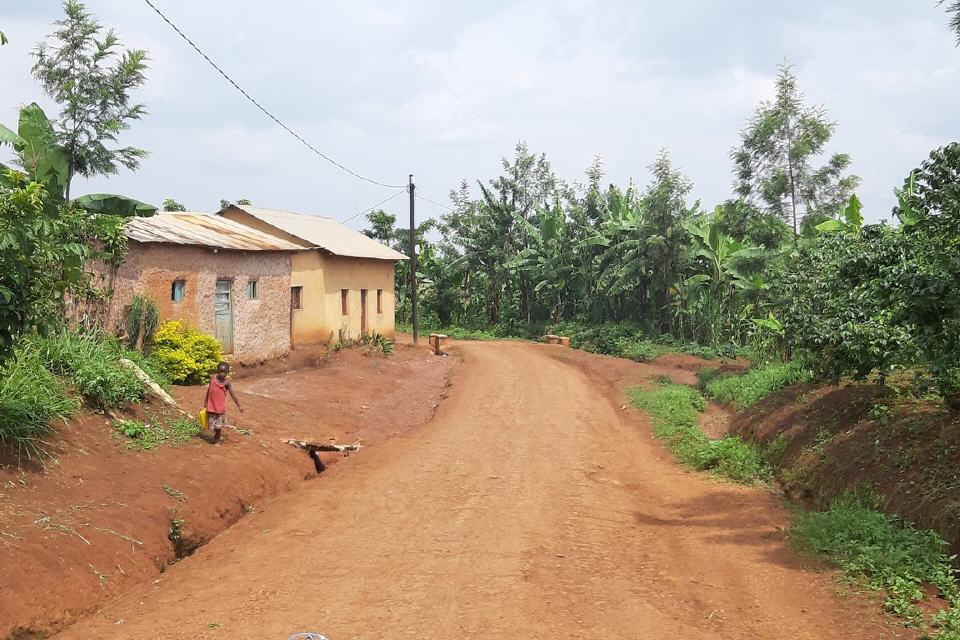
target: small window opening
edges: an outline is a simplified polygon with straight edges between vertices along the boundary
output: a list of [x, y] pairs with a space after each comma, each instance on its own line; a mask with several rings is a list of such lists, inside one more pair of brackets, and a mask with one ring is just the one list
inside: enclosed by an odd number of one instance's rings
[[377, 314], [383, 314], [383, 307], [382, 303], [383, 291], [382, 289], [378, 289], [376, 293], [376, 304]]
[[247, 291], [247, 298], [250, 300], [256, 300], [259, 298], [258, 281], [255, 279], [250, 279], [247, 284], [246, 293]]
[[175, 303], [179, 303], [183, 300], [185, 292], [185, 280], [176, 280], [172, 282], [171, 289], [171, 300]]
[[346, 316], [349, 315], [349, 308], [348, 304], [349, 290], [347, 289], [341, 289], [341, 309], [342, 315]]
[[296, 286], [291, 288], [291, 309], [302, 309], [302, 286]]

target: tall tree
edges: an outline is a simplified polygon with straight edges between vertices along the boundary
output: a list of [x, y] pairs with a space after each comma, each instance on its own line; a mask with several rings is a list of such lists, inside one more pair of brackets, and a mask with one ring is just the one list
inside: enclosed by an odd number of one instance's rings
[[[960, 46], [960, 0], [954, 0], [947, 6], [947, 10], [951, 15], [950, 27], [956, 32], [958, 46]], [[938, 4], [942, 5], [946, 3], [946, 0], [940, 0]]]
[[795, 235], [800, 233], [800, 225], [807, 216], [813, 224], [838, 215], [859, 183], [859, 177], [847, 173], [851, 160], [847, 154], [834, 153], [820, 169], [813, 166], [816, 159], [821, 156], [835, 129], [835, 123], [828, 120], [823, 106], [806, 106], [795, 75], [790, 65], [785, 64], [780, 67], [774, 100], [763, 102], [741, 133], [741, 146], [731, 153], [735, 166], [737, 195], [749, 201], [760, 203], [770, 214], [779, 217], [792, 226]]
[[86, 177], [118, 173], [120, 165], [134, 171], [148, 152], [132, 146], [116, 147], [119, 134], [146, 114], [145, 106], [132, 100], [131, 93], [145, 82], [147, 52], [139, 49], [120, 50], [120, 40], [112, 29], [102, 35], [102, 27], [79, 0], [64, 0], [63, 7], [66, 17], [55, 22], [56, 30], [34, 48], [33, 55], [36, 59], [32, 71], [48, 96], [60, 105], [61, 111], [56, 122], [58, 142], [67, 150], [69, 166], [66, 195], [69, 200], [70, 182], [77, 173]]
[[689, 240], [686, 231], [682, 225], [683, 220], [693, 214], [699, 205], [688, 208], [686, 200], [692, 188], [692, 182], [674, 166], [667, 150], [663, 148], [650, 168], [652, 179], [642, 200], [646, 225], [646, 250], [650, 273], [650, 292], [654, 306], [653, 314], [661, 331], [667, 331], [670, 323], [669, 303], [670, 299], [670, 289], [679, 274], [682, 260]]

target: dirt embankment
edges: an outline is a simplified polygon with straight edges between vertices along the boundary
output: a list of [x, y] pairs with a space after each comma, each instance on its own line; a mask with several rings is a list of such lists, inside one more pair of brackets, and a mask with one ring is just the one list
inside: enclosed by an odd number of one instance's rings
[[[374, 445], [429, 421], [445, 392], [452, 359], [431, 357], [426, 350], [401, 345], [389, 360], [346, 352], [329, 356], [314, 367], [313, 353], [296, 353], [286, 362], [238, 372], [235, 387], [246, 412], [242, 417], [233, 409], [231, 420], [240, 430], [226, 430], [224, 443], [215, 446], [198, 439], [185, 445], [140, 452], [127, 450], [104, 415], [88, 414], [56, 429], [53, 457], [43, 463], [19, 467], [8, 459], [0, 468], [0, 638], [40, 638], [62, 628], [130, 586], [159, 576], [168, 566], [276, 496], [317, 475], [310, 459], [301, 451], [280, 442], [284, 438]], [[200, 408], [205, 389], [177, 388], [174, 395], [185, 409]], [[135, 408], [134, 413], [146, 417], [160, 409], [148, 405]], [[342, 459], [336, 454], [322, 454], [328, 464]]]
[[793, 498], [821, 508], [843, 492], [867, 489], [879, 494], [886, 501], [883, 508], [890, 513], [898, 514], [922, 527], [937, 530], [952, 546], [953, 553], [960, 553], [960, 418], [932, 403], [897, 396], [888, 388], [863, 384], [851, 384], [837, 387], [798, 384], [773, 394], [731, 421], [731, 433], [770, 444], [779, 452], [778, 476], [786, 491]]

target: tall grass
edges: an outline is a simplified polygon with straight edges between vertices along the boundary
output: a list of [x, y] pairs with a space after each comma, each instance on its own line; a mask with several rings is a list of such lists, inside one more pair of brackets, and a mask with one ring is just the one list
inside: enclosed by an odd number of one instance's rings
[[65, 419], [78, 409], [78, 403], [68, 393], [63, 383], [46, 368], [42, 355], [36, 344], [30, 341], [19, 347], [13, 356], [0, 367], [0, 446], [15, 452], [18, 457], [32, 457], [42, 452], [44, 440], [51, 432], [50, 423], [57, 419]]
[[788, 362], [756, 367], [741, 375], [717, 376], [715, 370], [706, 369], [699, 376], [706, 395], [722, 404], [732, 406], [739, 410], [746, 409], [775, 391], [794, 383], [808, 379], [807, 373], [794, 363]]
[[740, 483], [751, 483], [767, 479], [771, 476], [771, 471], [764, 458], [762, 449], [756, 444], [736, 437], [728, 437], [712, 442], [698, 427], [698, 415], [706, 409], [705, 399], [697, 390], [682, 385], [666, 384], [650, 388], [632, 388], [629, 393], [632, 403], [649, 414], [652, 420], [655, 436], [666, 441], [667, 446], [683, 464], [698, 470], [707, 470]]
[[120, 365], [119, 360], [127, 355], [116, 339], [97, 333], [84, 333], [62, 330], [47, 337], [34, 336], [27, 341], [39, 352], [41, 358], [50, 372], [62, 376], [83, 398], [86, 403], [99, 408], [113, 408], [142, 398], [145, 392], [144, 386], [131, 370]]
[[824, 512], [797, 512], [794, 517], [794, 525], [789, 534], [792, 544], [802, 552], [825, 557], [842, 571], [845, 579], [886, 594], [885, 606], [888, 612], [904, 618], [917, 627], [924, 628], [928, 625], [923, 611], [918, 605], [924, 598], [923, 585], [932, 584], [952, 606], [929, 620], [938, 631], [940, 640], [960, 640], [960, 589], [956, 581], [957, 575], [944, 551], [946, 545], [936, 532], [918, 530], [904, 520], [881, 513], [874, 508], [876, 501], [849, 494], [836, 499]]

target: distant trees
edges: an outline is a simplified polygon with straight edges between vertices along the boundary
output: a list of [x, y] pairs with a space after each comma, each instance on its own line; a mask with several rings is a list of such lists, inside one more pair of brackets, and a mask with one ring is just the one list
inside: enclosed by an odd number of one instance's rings
[[102, 27], [78, 0], [64, 0], [63, 7], [66, 16], [55, 23], [58, 29], [34, 49], [33, 73], [49, 97], [60, 105], [61, 111], [55, 123], [58, 143], [66, 149], [69, 170], [65, 192], [68, 199], [73, 176], [78, 173], [86, 177], [117, 173], [120, 166], [135, 170], [148, 152], [132, 146], [116, 147], [119, 134], [147, 113], [144, 105], [133, 101], [131, 93], [145, 82], [147, 52], [140, 49], [128, 49], [121, 51], [119, 38], [112, 29], [101, 36]]
[[182, 204], [175, 200], [170, 198], [168, 198], [163, 201], [162, 208], [163, 212], [181, 212], [186, 211], [186, 207]]
[[838, 214], [859, 184], [859, 177], [847, 173], [851, 160], [847, 154], [835, 153], [819, 168], [812, 166], [832, 136], [836, 124], [828, 120], [822, 106], [807, 106], [792, 68], [785, 64], [780, 67], [774, 100], [763, 102], [741, 133], [741, 145], [732, 152], [736, 175], [736, 191], [738, 196], [751, 203], [755, 203], [792, 226], [795, 235], [801, 232], [801, 222], [807, 220], [809, 227]]

